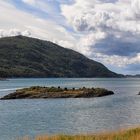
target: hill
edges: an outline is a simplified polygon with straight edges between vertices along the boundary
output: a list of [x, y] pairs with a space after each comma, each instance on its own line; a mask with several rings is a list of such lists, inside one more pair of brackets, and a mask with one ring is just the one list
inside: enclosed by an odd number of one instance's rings
[[48, 41], [43, 41], [38, 39], [21, 36], [17, 36], [15, 37], [11, 37], [1, 38], [0, 41], [0, 77], [121, 77], [122, 75], [117, 74], [109, 70], [103, 65], [102, 64], [87, 58], [81, 54], [70, 49], [67, 49]]

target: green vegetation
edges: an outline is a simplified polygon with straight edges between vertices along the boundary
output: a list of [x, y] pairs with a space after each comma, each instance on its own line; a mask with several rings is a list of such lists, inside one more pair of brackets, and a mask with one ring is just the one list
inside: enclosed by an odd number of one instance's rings
[[39, 40], [39, 39], [30, 38], [22, 36], [18, 36], [14, 37], [10, 37], [2, 38], [0, 40], [0, 77], [122, 77], [122, 75], [117, 74], [109, 70], [103, 65], [102, 64], [95, 61], [91, 60], [79, 53], [72, 50], [61, 47], [58, 45], [51, 42]]
[[9, 99], [24, 99], [28, 98], [26, 99], [43, 98], [83, 98], [98, 97], [110, 95], [115, 94], [111, 91], [109, 91], [105, 89], [101, 88], [85, 88], [85, 87], [77, 89], [72, 88], [72, 89], [63, 88], [57, 87], [45, 87], [33, 86], [35, 87], [26, 88], [18, 90], [15, 92], [7, 95], [0, 99], [6, 100]]
[[[78, 135], [72, 136], [64, 135], [48, 136], [37, 136], [34, 140], [136, 140], [140, 140], [140, 128], [134, 128], [136, 129], [132, 129], [124, 131], [125, 130], [118, 132], [102, 133], [102, 134], [86, 135]], [[26, 138], [18, 139], [19, 140], [33, 140], [33, 139], [28, 138], [30, 137], [24, 137]]]

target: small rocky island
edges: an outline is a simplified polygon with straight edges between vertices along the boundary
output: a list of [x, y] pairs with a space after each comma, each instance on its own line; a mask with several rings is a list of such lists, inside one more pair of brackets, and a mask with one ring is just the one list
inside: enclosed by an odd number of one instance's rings
[[17, 90], [13, 93], [11, 93], [1, 98], [1, 100], [19, 99], [30, 99], [47, 98], [85, 98], [100, 97], [114, 94], [114, 92], [112, 91], [107, 90], [103, 88], [85, 88], [85, 87], [77, 89], [73, 88], [71, 89], [56, 87], [47, 87], [33, 86], [35, 87], [26, 88]]

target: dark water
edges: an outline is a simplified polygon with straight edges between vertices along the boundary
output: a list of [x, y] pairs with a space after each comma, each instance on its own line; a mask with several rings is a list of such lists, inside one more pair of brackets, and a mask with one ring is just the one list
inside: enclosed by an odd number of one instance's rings
[[0, 81], [0, 97], [11, 92], [18, 88], [27, 87], [34, 85], [50, 86], [73, 87], [103, 87], [114, 91], [115, 95], [104, 97], [99, 98], [83, 99], [50, 99], [24, 100], [20, 100], [0, 101], [0, 140], [15, 140], [19, 135], [19, 137], [27, 135], [33, 136], [41, 134], [56, 134], [61, 133], [65, 134], [90, 133], [117, 129], [131, 126], [140, 125], [140, 96], [137, 95], [140, 90], [140, 79], [135, 78], [123, 79], [94, 78], [90, 79], [11, 79], [8, 81]]

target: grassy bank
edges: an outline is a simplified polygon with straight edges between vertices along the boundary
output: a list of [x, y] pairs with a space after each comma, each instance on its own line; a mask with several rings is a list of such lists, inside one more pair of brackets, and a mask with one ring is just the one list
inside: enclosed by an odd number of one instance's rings
[[17, 139], [20, 140], [140, 140], [140, 128], [134, 128], [136, 129], [131, 129], [123, 131], [116, 132], [106, 133], [99, 134], [89, 135], [80, 135], [70, 136], [64, 135], [48, 136], [37, 136], [36, 138], [32, 139], [31, 139], [27, 137], [26, 137], [22, 139]]

